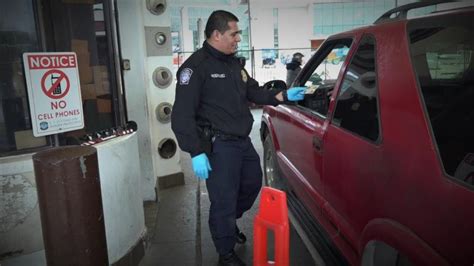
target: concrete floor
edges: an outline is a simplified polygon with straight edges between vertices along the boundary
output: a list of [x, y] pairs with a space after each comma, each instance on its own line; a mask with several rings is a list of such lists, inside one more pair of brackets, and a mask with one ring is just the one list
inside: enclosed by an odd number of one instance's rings
[[[148, 203], [145, 207], [145, 218], [148, 230], [149, 240], [144, 257], [139, 266], [162, 265], [166, 266], [185, 265], [217, 265], [218, 257], [214, 247], [208, 227], [209, 201], [204, 181], [198, 181], [192, 173], [190, 156], [186, 153], [181, 153], [181, 163], [185, 176], [185, 185], [159, 191], [159, 204]], [[236, 245], [235, 251], [248, 265], [252, 265], [253, 255], [253, 219], [256, 213], [259, 201], [257, 201], [251, 210], [246, 213], [238, 222], [239, 227], [246, 235], [249, 241], [244, 245]], [[290, 265], [302, 266], [315, 264], [311, 256], [300, 237], [292, 226], [290, 233]], [[259, 108], [252, 111], [255, 120], [251, 134], [252, 141], [262, 160], [263, 148], [259, 136], [260, 121], [262, 112]]]

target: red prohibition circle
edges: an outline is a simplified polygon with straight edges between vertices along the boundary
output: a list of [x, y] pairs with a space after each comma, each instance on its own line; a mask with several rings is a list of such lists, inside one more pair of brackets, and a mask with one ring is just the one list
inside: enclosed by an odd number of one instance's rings
[[[69, 80], [67, 76], [63, 71], [55, 69], [51, 69], [44, 74], [41, 80], [41, 84], [42, 90], [45, 94], [47, 96], [50, 98], [55, 99], [59, 99], [64, 97], [68, 92], [70, 88], [70, 84]], [[64, 78], [66, 82], [66, 87], [61, 93], [57, 95], [53, 94], [53, 93], [61, 83]], [[48, 76], [54, 74], [60, 75], [56, 78], [56, 81], [49, 86], [47, 87], [45, 83]]]

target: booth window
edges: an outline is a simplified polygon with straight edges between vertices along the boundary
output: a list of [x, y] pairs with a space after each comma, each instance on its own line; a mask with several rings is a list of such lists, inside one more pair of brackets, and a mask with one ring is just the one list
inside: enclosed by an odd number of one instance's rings
[[[119, 59], [115, 26], [116, 21], [113, 12], [113, 0], [43, 0], [39, 1], [30, 0], [2, 1], [0, 5], [0, 54], [0, 157], [15, 153], [27, 152], [35, 148], [51, 145], [54, 140], [58, 140], [60, 145], [69, 144], [71, 139], [77, 139], [87, 134], [116, 127], [124, 126], [126, 120], [125, 113], [123, 89], [119, 88], [120, 84], [121, 74], [117, 72]], [[85, 127], [79, 130], [59, 134], [58, 138], [48, 137], [33, 137], [31, 130], [31, 119], [28, 104], [22, 59], [22, 53], [27, 52], [43, 52], [56, 52], [71, 51], [77, 54]]]
[[18, 0], [16, 1], [1, 1], [0, 4], [0, 155], [16, 150], [44, 146], [48, 145], [47, 138], [43, 137], [39, 138], [34, 138], [32, 134], [26, 87], [22, 62], [22, 54], [25, 52], [37, 52], [42, 50], [41, 40], [38, 34], [35, 7], [34, 1], [28, 0]]

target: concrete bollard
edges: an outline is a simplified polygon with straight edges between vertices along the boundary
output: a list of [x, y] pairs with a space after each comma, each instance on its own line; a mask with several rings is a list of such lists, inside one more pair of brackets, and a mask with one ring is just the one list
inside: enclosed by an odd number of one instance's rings
[[96, 149], [91, 146], [65, 146], [39, 152], [33, 156], [33, 161], [37, 187], [43, 235], [47, 264], [51, 266], [62, 265], [108, 265], [108, 259], [100, 182]]

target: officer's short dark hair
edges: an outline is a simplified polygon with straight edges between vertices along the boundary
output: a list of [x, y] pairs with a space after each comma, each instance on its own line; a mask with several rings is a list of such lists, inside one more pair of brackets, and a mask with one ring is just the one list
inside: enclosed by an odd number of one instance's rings
[[232, 22], [233, 21], [237, 22], [239, 21], [237, 17], [231, 13], [223, 10], [217, 10], [212, 13], [208, 19], [207, 24], [206, 22], [205, 32], [206, 38], [210, 38], [214, 30], [217, 30], [222, 34], [229, 29], [228, 22]]

